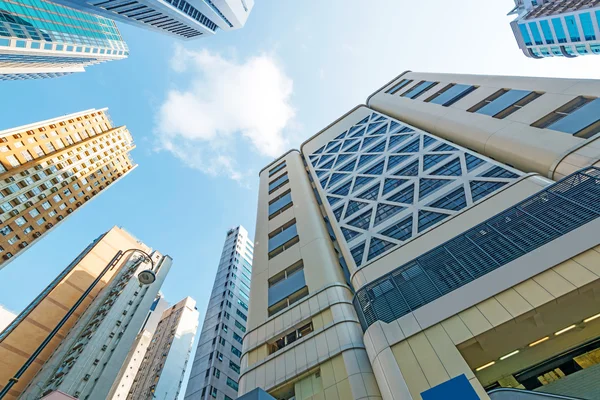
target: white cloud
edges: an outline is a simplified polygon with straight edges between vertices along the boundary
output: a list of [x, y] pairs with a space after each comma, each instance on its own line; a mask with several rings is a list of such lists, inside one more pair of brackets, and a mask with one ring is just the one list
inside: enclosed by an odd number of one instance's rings
[[184, 89], [171, 89], [160, 108], [157, 120], [156, 132], [159, 137], [160, 149], [169, 151], [188, 165], [210, 175], [226, 175], [235, 180], [241, 180], [246, 174], [246, 169], [236, 163], [240, 151], [251, 151], [261, 156], [277, 157], [289, 147], [288, 132], [293, 123], [295, 111], [290, 102], [294, 84], [271, 55], [263, 54], [248, 59], [241, 63], [204, 50], [197, 52], [189, 51], [178, 45], [170, 67], [178, 74], [192, 74]]

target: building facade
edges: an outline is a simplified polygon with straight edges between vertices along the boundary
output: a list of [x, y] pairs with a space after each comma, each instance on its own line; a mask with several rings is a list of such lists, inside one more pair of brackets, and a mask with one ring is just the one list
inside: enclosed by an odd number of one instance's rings
[[[58, 391], [72, 396], [76, 398], [104, 400], [111, 397], [118, 386], [119, 371], [125, 362], [138, 333], [146, 320], [148, 312], [172, 264], [172, 258], [151, 250], [150, 257], [153, 263], [144, 255], [134, 252], [123, 256], [124, 262], [108, 284], [99, 293], [36, 375], [28, 384], [21, 396], [23, 398], [39, 398], [54, 391]], [[151, 268], [156, 273], [156, 281], [149, 285], [141, 285], [137, 277], [140, 272]]]
[[91, 0], [55, 0], [58, 3], [84, 11], [163, 33], [183, 39], [192, 39], [204, 36], [212, 36], [219, 30], [229, 31], [243, 27], [254, 4], [254, 0], [168, 0], [164, 1], [156, 0], [136, 0], [130, 1], [112, 0], [99, 2]]
[[242, 225], [228, 231], [217, 271], [213, 288], [205, 317], [185, 394], [185, 400], [229, 400], [237, 398], [242, 351], [242, 339], [246, 331], [253, 253], [253, 242]]
[[516, 19], [510, 23], [519, 47], [530, 58], [563, 57], [571, 58], [583, 55], [600, 54], [600, 6], [597, 2], [584, 0], [515, 0], [515, 7], [509, 14], [517, 15]]
[[[8, 381], [31, 355], [100, 273], [119, 251], [136, 248], [147, 252], [151, 249], [122, 229], [115, 227], [96, 239], [71, 262], [0, 334], [0, 384], [3, 388]], [[16, 399], [22, 392], [26, 384], [32, 380], [35, 375], [66, 336], [77, 321], [118, 269], [116, 268], [107, 272], [87, 298], [82, 303], [63, 327], [9, 393], [8, 399]]]
[[197, 329], [199, 313], [196, 308], [196, 301], [188, 297], [163, 312], [162, 317], [154, 333], [132, 387], [127, 398], [132, 400], [157, 398], [172, 399], [178, 398]]
[[129, 55], [128, 49], [115, 24], [112, 20], [43, 0], [1, 0], [0, 5], [0, 80], [18, 80], [57, 77], [84, 71], [85, 67], [107, 61], [124, 59]]
[[95, 196], [136, 167], [128, 153], [135, 147], [129, 132], [125, 126], [114, 127], [106, 109], [85, 111], [0, 132], [0, 238], [0, 268], [4, 267], [17, 256], [39, 240]]
[[[240, 396], [260, 387], [277, 399], [486, 399], [491, 390], [508, 387], [584, 397], [583, 389], [599, 390], [593, 372], [600, 353], [600, 238], [596, 233], [600, 227], [600, 142], [599, 81], [405, 72], [369, 97], [366, 104], [358, 106], [261, 171], [249, 319], [243, 348]], [[571, 384], [587, 377], [587, 385]]]
[[169, 306], [168, 302], [164, 299], [163, 295], [159, 292], [152, 305], [146, 319], [131, 348], [115, 382], [112, 398], [114, 400], [121, 400], [126, 399], [146, 353], [146, 351], [151, 342], [153, 334], [160, 321], [162, 314]]

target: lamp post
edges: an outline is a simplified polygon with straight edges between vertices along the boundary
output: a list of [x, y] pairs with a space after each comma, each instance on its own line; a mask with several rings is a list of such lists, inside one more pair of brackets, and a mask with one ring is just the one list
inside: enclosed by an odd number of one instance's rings
[[71, 308], [47, 336], [40, 345], [9, 381], [0, 393], [0, 400], [4, 398], [10, 390], [19, 380], [33, 362], [45, 348], [64, 325], [76, 310], [91, 292], [107, 272], [113, 269], [126, 253], [134, 252], [139, 252], [143, 254], [145, 258], [145, 262], [149, 261], [153, 265], [151, 269], [141, 271], [138, 275], [138, 279], [141, 285], [148, 285], [153, 283], [156, 279], [154, 262], [150, 256], [145, 251], [138, 249], [129, 249], [124, 251], [119, 250], [117, 253]]

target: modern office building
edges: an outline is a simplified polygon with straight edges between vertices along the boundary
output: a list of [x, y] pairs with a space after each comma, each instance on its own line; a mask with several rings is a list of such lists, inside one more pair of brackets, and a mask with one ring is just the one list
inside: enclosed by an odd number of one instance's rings
[[253, 252], [253, 242], [248, 233], [242, 226], [227, 231], [227, 233], [213, 288], [205, 316], [185, 394], [185, 400], [229, 400], [237, 398], [243, 337], [246, 332]]
[[581, 0], [515, 0], [515, 8], [508, 14], [517, 16], [515, 20], [510, 23], [520, 49], [530, 58], [558, 57], [574, 58], [581, 55], [600, 54], [600, 5], [597, 1]]
[[136, 167], [128, 153], [135, 147], [132, 138], [125, 126], [114, 127], [106, 109], [93, 109], [0, 132], [0, 268], [4, 267], [17, 256], [40, 239], [94, 197]]
[[16, 317], [17, 315], [4, 307], [0, 304], [0, 332], [6, 328]]
[[114, 0], [103, 1], [87, 0], [54, 0], [58, 3], [81, 10], [137, 26], [142, 27], [184, 39], [192, 39], [204, 36], [212, 36], [219, 30], [227, 31], [238, 29], [244, 26], [251, 10], [254, 5], [254, 0], [147, 0], [134, 0], [130, 1]]
[[0, 80], [18, 80], [56, 77], [84, 71], [85, 67], [107, 61], [123, 59], [128, 56], [128, 49], [113, 20], [84, 12], [43, 0], [0, 0]]
[[[77, 398], [96, 400], [107, 400], [117, 388], [119, 381], [119, 372], [126, 360], [137, 335], [147, 318], [148, 312], [172, 264], [172, 259], [168, 256], [163, 256], [157, 251], [151, 251], [149, 260], [144, 254], [133, 252], [126, 255], [119, 269], [83, 313], [23, 392], [21, 398], [39, 398], [54, 391], [59, 391]], [[138, 273], [151, 268], [156, 276], [156, 281], [148, 285], [142, 285], [138, 279]]]
[[240, 396], [261, 387], [277, 399], [487, 399], [489, 390], [511, 387], [585, 398], [600, 391], [597, 375], [600, 350], [600, 205], [600, 80], [584, 80], [421, 73], [405, 72], [371, 95], [365, 105], [359, 105], [304, 142], [299, 150], [291, 150], [261, 170], [249, 317], [243, 348]]
[[[31, 355], [97, 277], [118, 252], [133, 248], [148, 252], [152, 250], [121, 228], [115, 227], [96, 239], [73, 260], [0, 334], [0, 388], [4, 388], [8, 381]], [[121, 267], [122, 263], [118, 267], [108, 271], [89, 295], [76, 310], [72, 316], [18, 382], [11, 390], [7, 399], [16, 399], [61, 342], [103, 288]]]
[[159, 292], [151, 307], [145, 322], [139, 332], [116, 379], [112, 396], [112, 400], [121, 400], [126, 399], [146, 353], [146, 351], [151, 342], [154, 333], [163, 313], [169, 306], [168, 302], [164, 299], [163, 294]]
[[157, 398], [170, 399], [177, 399], [179, 394], [191, 351], [194, 338], [197, 330], [199, 313], [196, 308], [196, 301], [188, 297], [164, 311], [147, 350], [132, 387], [127, 398], [132, 400]]

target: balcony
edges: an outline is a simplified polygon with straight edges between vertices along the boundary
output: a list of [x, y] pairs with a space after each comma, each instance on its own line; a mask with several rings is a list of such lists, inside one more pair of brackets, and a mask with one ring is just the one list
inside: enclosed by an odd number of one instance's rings
[[465, 285], [520, 258], [600, 217], [600, 168], [592, 167], [577, 172], [513, 206], [381, 277], [357, 291], [353, 301], [364, 331], [378, 320], [389, 323], [424, 306]]

